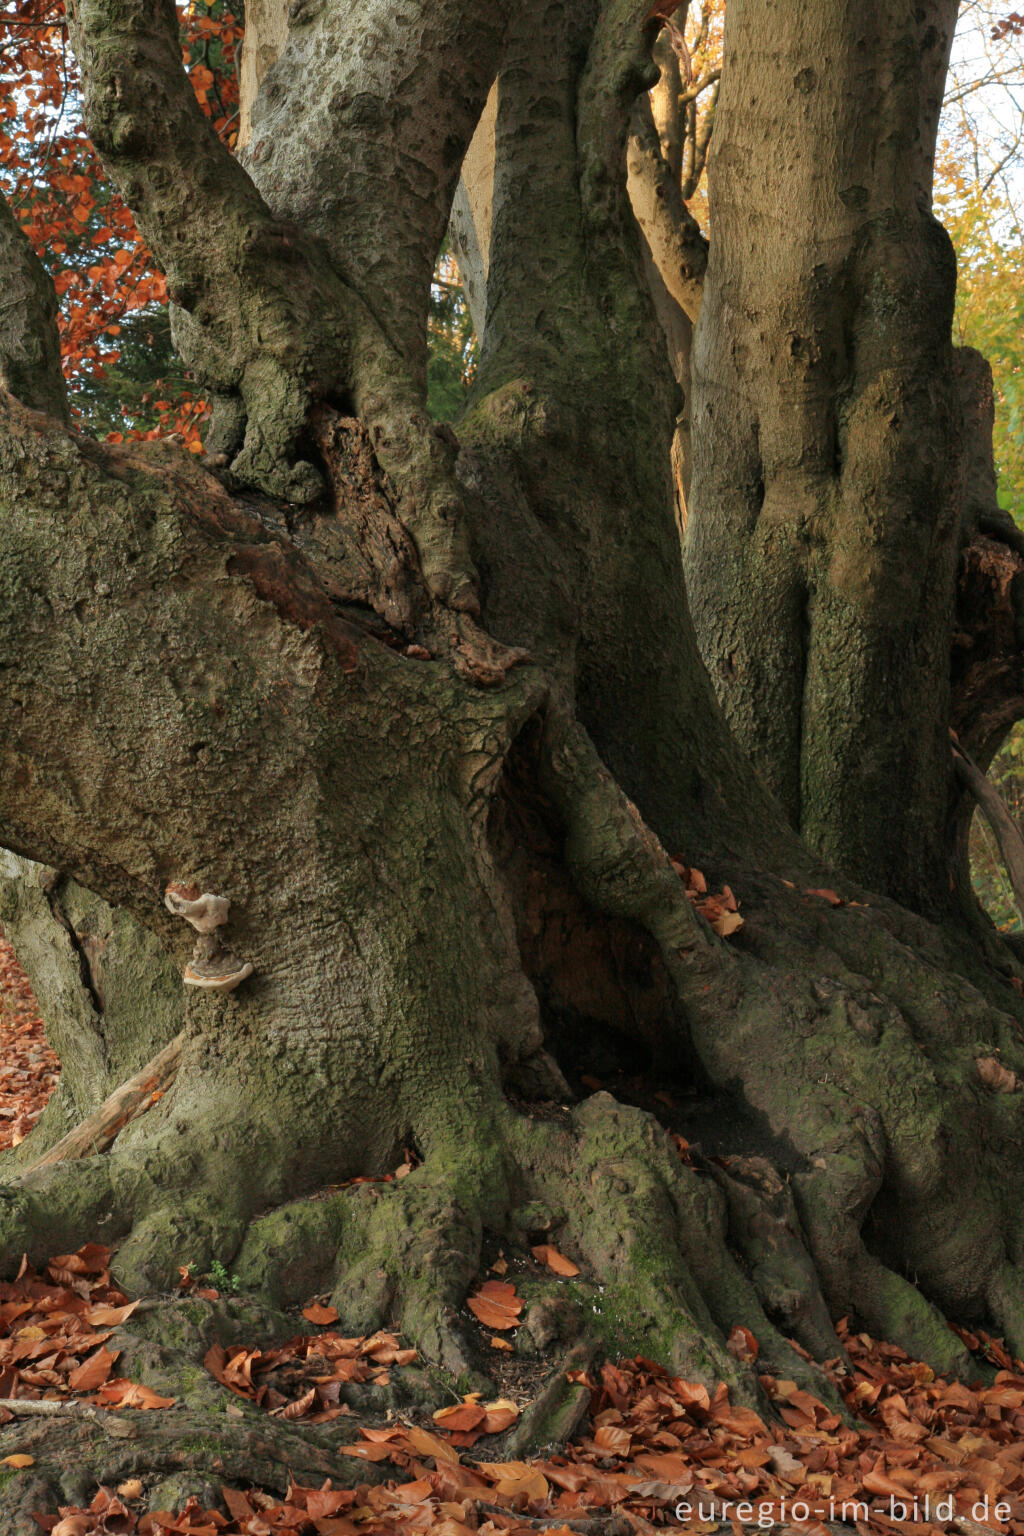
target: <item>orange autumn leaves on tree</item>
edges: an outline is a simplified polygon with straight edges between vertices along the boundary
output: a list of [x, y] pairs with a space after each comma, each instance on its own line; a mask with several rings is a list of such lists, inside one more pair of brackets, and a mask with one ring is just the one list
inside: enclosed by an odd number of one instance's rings
[[[132, 215], [106, 177], [81, 124], [77, 67], [68, 42], [63, 0], [19, 0], [15, 9], [0, 12], [0, 65], [8, 88], [0, 99], [0, 187], [36, 251], [50, 271], [60, 302], [59, 324], [64, 368], [74, 409], [84, 381], [101, 380], [120, 362], [119, 342], [125, 317], [167, 304], [166, 284], [137, 230]], [[237, 103], [235, 59], [244, 27], [226, 0], [191, 0], [177, 6], [182, 28], [183, 55], [199, 103], [228, 144], [233, 140]], [[150, 438], [177, 430], [195, 452], [199, 449], [199, 425], [207, 414], [206, 403], [180, 387], [172, 398], [147, 400], [149, 430], [125, 423], [125, 432], [107, 434], [114, 441], [125, 435]]]

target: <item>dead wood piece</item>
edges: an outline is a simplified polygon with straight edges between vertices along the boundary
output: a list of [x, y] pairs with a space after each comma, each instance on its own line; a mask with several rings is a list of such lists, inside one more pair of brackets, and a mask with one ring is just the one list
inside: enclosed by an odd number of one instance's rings
[[19, 1176], [22, 1181], [40, 1169], [65, 1161], [105, 1151], [111, 1146], [123, 1128], [158, 1101], [175, 1081], [181, 1058], [184, 1032], [181, 1032], [138, 1073], [115, 1090], [94, 1114], [64, 1137]]

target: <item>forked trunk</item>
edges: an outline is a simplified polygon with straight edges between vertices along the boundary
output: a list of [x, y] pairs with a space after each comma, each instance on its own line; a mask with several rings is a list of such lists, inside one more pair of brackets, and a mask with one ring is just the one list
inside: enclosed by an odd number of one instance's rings
[[[945, 1316], [992, 1321], [1022, 1350], [1020, 1133], [1024, 1052], [1009, 957], [859, 889], [857, 875], [929, 906], [946, 810], [949, 659], [960, 505], [948, 342], [948, 246], [913, 192], [926, 184], [928, 111], [946, 35], [921, 38], [905, 14], [875, 20], [872, 103], [842, 118], [862, 86], [861, 20], [778, 16], [770, 48], [792, 91], [753, 63], [769, 46], [760, 0], [733, 0], [716, 187], [716, 230], [699, 322], [691, 593], [728, 714], [795, 819], [845, 870], [832, 872], [806, 850], [729, 732], [698, 654], [684, 587], [669, 454], [679, 403], [626, 192], [626, 146], [636, 100], [653, 75], [635, 4], [411, 5], [393, 52], [361, 72], [372, 28], [350, 8], [306, 9], [255, 113], [247, 177], [192, 120], [167, 25], [139, 0], [73, 6], [93, 131], [174, 274], [186, 335], [216, 382], [223, 459], [199, 465], [170, 445], [101, 447], [8, 399], [0, 433], [0, 843], [49, 867], [1, 909], [51, 1011], [61, 1005], [30, 932], [38, 914], [58, 910], [92, 1007], [58, 1039], [81, 1116], [185, 1026], [175, 1085], [99, 1155], [23, 1172], [66, 1127], [54, 1112], [11, 1164], [0, 1215], [0, 1248], [11, 1263], [105, 1234], [125, 1284], [166, 1286], [181, 1263], [221, 1261], [276, 1304], [328, 1290], [351, 1331], [394, 1321], [467, 1384], [487, 1368], [462, 1303], [489, 1241], [556, 1240], [582, 1265], [557, 1296], [531, 1291], [519, 1348], [559, 1358], [571, 1344], [642, 1352], [754, 1400], [756, 1380], [722, 1345], [736, 1322], [761, 1340], [760, 1366], [823, 1388], [788, 1336], [820, 1359], [840, 1352], [830, 1318], [847, 1311], [942, 1367], [969, 1369]], [[500, 60], [485, 332], [475, 391], [456, 438], [425, 416], [421, 368], [430, 264], [446, 224], [458, 166]], [[678, 860], [738, 896], [745, 926], [726, 943], [691, 904]], [[142, 120], [131, 62], [140, 46], [183, 128], [172, 148]], [[128, 919], [145, 928], [159, 1015], [139, 1029]], [[196, 206], [170, 200], [161, 157], [187, 145], [203, 164]], [[229, 923], [196, 942], [181, 913], [204, 893], [230, 901]], [[769, 110], [796, 94], [806, 138], [762, 140]], [[392, 82], [415, 39], [409, 121], [391, 131]], [[352, 235], [310, 227], [325, 176]], [[671, 1087], [675, 1109], [633, 1089], [638, 1063]], [[455, 105], [444, 96], [453, 37], [469, 37]], [[394, 1169], [408, 1151], [417, 1167], [398, 1183], [331, 1187]], [[173, 987], [169, 966], [196, 981], [222, 970], [234, 991]], [[92, 960], [100, 927], [113, 957], [106, 998]], [[650, 1108], [699, 1148], [684, 1162]], [[912, 46], [933, 72], [892, 81]], [[607, 1091], [577, 1099], [601, 1052]], [[70, 878], [119, 909], [91, 914]], [[784, 236], [776, 205], [782, 173], [791, 176]], [[307, 99], [320, 60], [331, 92]]]

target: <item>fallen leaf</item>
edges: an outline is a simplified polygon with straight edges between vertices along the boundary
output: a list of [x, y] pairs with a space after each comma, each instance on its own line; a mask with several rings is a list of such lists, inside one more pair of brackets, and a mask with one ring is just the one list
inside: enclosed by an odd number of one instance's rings
[[508, 1352], [514, 1352], [514, 1346], [510, 1341], [497, 1337], [491, 1337], [489, 1341], [491, 1349]]
[[314, 1302], [302, 1310], [302, 1316], [312, 1323], [317, 1326], [325, 1326], [339, 1321], [339, 1312], [332, 1306]]
[[836, 907], [843, 906], [844, 900], [834, 891], [827, 888], [810, 888], [805, 890], [804, 894], [818, 897], [828, 902], [831, 906]]
[[107, 1381], [116, 1356], [105, 1349], [101, 1348], [68, 1375], [68, 1384], [74, 1391], [93, 1391]]
[[493, 1480], [496, 1492], [506, 1498], [512, 1498], [524, 1493], [529, 1501], [547, 1499], [549, 1491], [549, 1485], [544, 1475], [534, 1466], [525, 1462], [508, 1462], [504, 1463], [477, 1463], [478, 1469], [484, 1476]]
[[744, 924], [744, 919], [739, 913], [732, 911], [725, 911], [719, 916], [713, 919], [711, 925], [715, 932], [722, 937], [727, 937], [741, 928]]
[[1018, 1085], [1018, 1080], [1014, 1072], [1006, 1067], [996, 1058], [992, 1056], [976, 1058], [976, 1067], [982, 1083], [991, 1090], [1002, 1093], [1013, 1093]]
[[484, 1326], [497, 1330], [507, 1330], [516, 1326], [524, 1304], [523, 1300], [517, 1296], [513, 1284], [499, 1281], [485, 1281], [474, 1295], [467, 1300], [468, 1307]]
[[433, 1420], [438, 1426], [447, 1430], [462, 1431], [469, 1431], [481, 1425], [486, 1415], [485, 1410], [478, 1402], [466, 1400], [462, 1403], [435, 1410], [432, 1416]]
[[21, 1469], [26, 1468], [35, 1464], [35, 1457], [24, 1453], [15, 1453], [0, 1459], [0, 1465]]
[[531, 1250], [533, 1257], [556, 1273], [566, 1277], [572, 1277], [580, 1274], [579, 1266], [559, 1252], [557, 1248], [549, 1244], [533, 1246]]
[[89, 1536], [96, 1528], [92, 1515], [84, 1513], [71, 1513], [62, 1518], [52, 1529], [51, 1536]]
[[141, 1480], [136, 1478], [127, 1480], [118, 1486], [116, 1491], [121, 1498], [131, 1501], [141, 1498], [143, 1491], [143, 1484]]
[[757, 1358], [759, 1347], [758, 1341], [748, 1328], [741, 1325], [735, 1325], [730, 1332], [727, 1342], [727, 1348], [734, 1357], [746, 1363], [751, 1363]]
[[781, 1446], [772, 1444], [767, 1447], [767, 1452], [773, 1471], [788, 1482], [799, 1485], [805, 1476], [803, 1464]]

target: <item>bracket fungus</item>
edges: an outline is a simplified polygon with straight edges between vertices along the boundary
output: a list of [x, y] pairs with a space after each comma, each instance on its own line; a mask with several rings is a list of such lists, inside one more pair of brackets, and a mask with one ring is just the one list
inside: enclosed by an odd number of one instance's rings
[[227, 898], [210, 893], [204, 893], [196, 886], [173, 883], [166, 887], [164, 899], [167, 910], [188, 922], [198, 934], [193, 956], [182, 975], [185, 985], [217, 992], [230, 992], [254, 972], [251, 962], [241, 960], [223, 941], [217, 930], [223, 928], [228, 920], [230, 904]]

